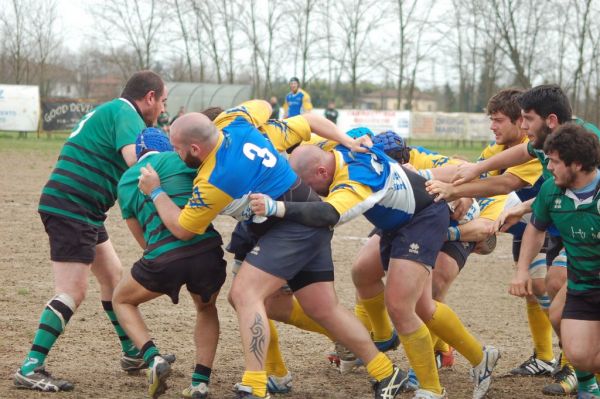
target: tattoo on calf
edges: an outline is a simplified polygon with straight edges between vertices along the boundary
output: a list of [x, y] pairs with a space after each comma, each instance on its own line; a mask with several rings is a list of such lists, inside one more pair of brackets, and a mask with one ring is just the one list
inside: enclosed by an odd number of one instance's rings
[[265, 347], [265, 329], [261, 315], [257, 313], [253, 324], [250, 329], [252, 335], [250, 345], [250, 352], [254, 354], [259, 363], [262, 368], [263, 366], [263, 358]]

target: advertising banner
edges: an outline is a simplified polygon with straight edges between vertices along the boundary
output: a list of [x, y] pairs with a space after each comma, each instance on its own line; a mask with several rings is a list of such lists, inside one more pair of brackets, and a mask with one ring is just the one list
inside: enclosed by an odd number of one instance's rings
[[40, 99], [38, 86], [12, 85], [8, 85], [0, 84], [0, 131], [17, 131], [22, 132], [37, 131], [40, 114]]

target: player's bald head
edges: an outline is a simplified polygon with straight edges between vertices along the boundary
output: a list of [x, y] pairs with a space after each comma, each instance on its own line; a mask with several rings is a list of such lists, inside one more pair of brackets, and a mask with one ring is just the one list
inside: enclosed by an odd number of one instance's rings
[[185, 144], [198, 143], [216, 140], [218, 136], [218, 130], [216, 127], [208, 117], [200, 113], [188, 113], [176, 119], [170, 130], [172, 138]]
[[324, 164], [327, 153], [320, 148], [314, 145], [301, 145], [296, 148], [289, 157], [289, 161], [291, 166], [301, 178], [306, 175], [311, 173], [319, 166]]

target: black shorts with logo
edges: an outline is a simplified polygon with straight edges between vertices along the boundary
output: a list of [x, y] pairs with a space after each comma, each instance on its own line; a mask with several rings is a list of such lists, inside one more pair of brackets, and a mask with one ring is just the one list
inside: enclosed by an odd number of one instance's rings
[[106, 242], [109, 239], [108, 234], [104, 226], [99, 227], [81, 222], [77, 220], [44, 212], [40, 212], [41, 219], [49, 238], [51, 256], [51, 260], [57, 262], [74, 262], [87, 264], [91, 264], [95, 257], [96, 249], [96, 245]]
[[226, 279], [226, 262], [223, 258], [224, 252], [219, 245], [202, 252], [167, 262], [158, 262], [142, 258], [135, 263], [131, 270], [132, 277], [147, 290], [168, 295], [174, 304], [179, 303], [179, 294], [181, 287], [185, 284], [189, 292], [200, 296], [204, 302], [208, 302], [213, 294], [219, 291]]

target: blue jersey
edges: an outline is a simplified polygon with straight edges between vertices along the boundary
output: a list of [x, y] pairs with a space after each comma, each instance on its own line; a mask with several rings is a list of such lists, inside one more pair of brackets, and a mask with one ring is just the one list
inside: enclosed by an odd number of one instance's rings
[[218, 142], [215, 148], [203, 162], [194, 181], [192, 196], [181, 213], [179, 222], [186, 230], [200, 234], [204, 232], [214, 218], [219, 214], [229, 215], [241, 221], [249, 220], [252, 216], [249, 206], [249, 193], [263, 193], [273, 198], [278, 198], [291, 188], [297, 179], [297, 175], [291, 168], [284, 157], [279, 154], [272, 144], [255, 126], [263, 113], [269, 115], [268, 109], [255, 115], [242, 105], [218, 115], [214, 125], [220, 130]]
[[285, 100], [284, 105], [284, 109], [287, 113], [287, 118], [299, 115], [312, 109], [312, 105], [310, 97], [308, 93], [301, 89], [298, 89], [296, 93], [291, 92], [287, 94]]

